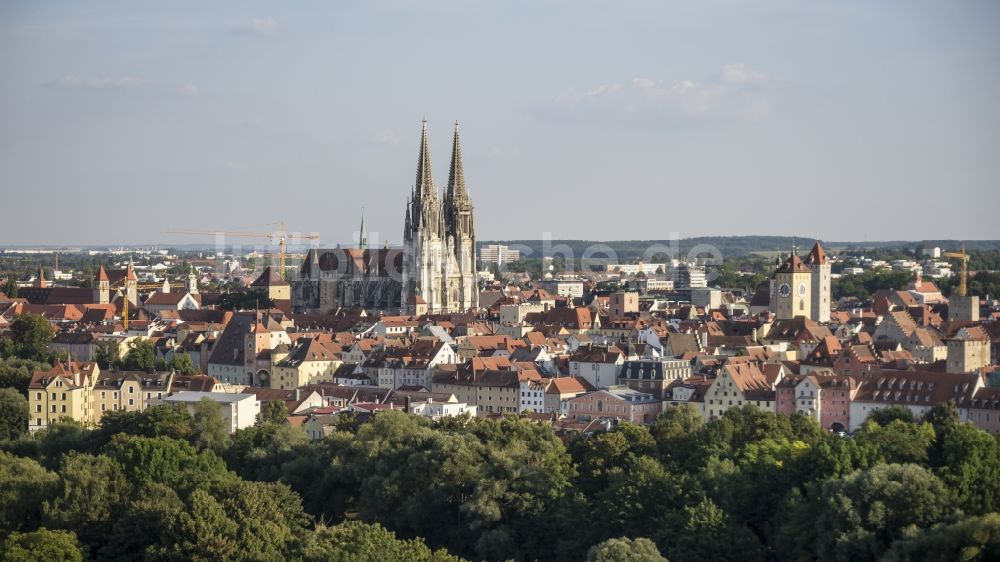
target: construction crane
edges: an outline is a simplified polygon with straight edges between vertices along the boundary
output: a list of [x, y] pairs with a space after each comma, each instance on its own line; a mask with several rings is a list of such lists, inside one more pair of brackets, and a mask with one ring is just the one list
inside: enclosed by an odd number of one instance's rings
[[967, 295], [968, 262], [971, 257], [966, 253], [964, 244], [963, 243], [961, 252], [943, 252], [943, 256], [950, 258], [961, 260], [960, 284], [957, 290], [958, 296], [966, 297]]
[[[168, 231], [168, 234], [214, 235], [221, 234], [227, 236], [258, 238], [265, 238], [270, 239], [273, 245], [276, 239], [279, 250], [279, 271], [282, 278], [286, 277], [285, 276], [286, 244], [288, 238], [284, 221], [278, 223], [279, 229], [274, 232], [222, 231], [224, 230], [201, 230], [181, 229]], [[321, 237], [315, 234], [302, 234], [297, 237], [306, 240], [317, 240]]]

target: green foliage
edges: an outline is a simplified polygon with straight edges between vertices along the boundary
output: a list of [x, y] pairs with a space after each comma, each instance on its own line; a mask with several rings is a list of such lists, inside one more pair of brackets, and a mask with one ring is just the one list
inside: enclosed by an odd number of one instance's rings
[[228, 427], [222, 415], [222, 405], [206, 397], [196, 403], [192, 424], [192, 441], [199, 449], [208, 449], [220, 452], [225, 448], [229, 440]]
[[284, 403], [280, 401], [273, 401], [265, 403], [257, 417], [256, 422], [257, 425], [273, 424], [284, 424], [288, 413]]
[[885, 269], [883, 270], [870, 270], [858, 275], [845, 275], [833, 279], [831, 285], [831, 294], [834, 301], [843, 297], [857, 297], [863, 299], [869, 298], [879, 290], [903, 290], [913, 278], [913, 274], [907, 271], [897, 271]]
[[882, 562], [946, 562], [954, 560], [960, 560], [968, 562], [984, 562], [992, 560], [1000, 560], [1000, 514], [991, 513], [983, 516], [965, 518], [953, 523], [945, 523], [934, 526], [930, 530], [908, 529], [904, 532], [904, 538], [894, 542], [888, 553], [882, 558]]
[[0, 388], [0, 441], [15, 439], [26, 433], [29, 417], [29, 407], [28, 402], [24, 395], [12, 388]]
[[174, 353], [167, 367], [178, 374], [185, 375], [191, 375], [196, 374], [200, 371], [194, 364], [189, 354], [185, 353]]
[[47, 360], [49, 356], [48, 347], [54, 336], [54, 329], [47, 319], [40, 315], [28, 313], [17, 317], [10, 325], [10, 336], [13, 346], [12, 350], [17, 357], [33, 361], [43, 362]]
[[932, 425], [928, 423], [917, 424], [909, 423], [896, 419], [883, 426], [870, 419], [864, 425], [861, 430], [854, 435], [854, 439], [860, 447], [865, 447], [872, 451], [881, 462], [894, 463], [926, 463], [930, 449], [935, 442], [936, 436]]
[[702, 561], [910, 560], [995, 559], [1000, 472], [1000, 441], [958, 418], [953, 406], [941, 405], [915, 424], [887, 416], [883, 425], [871, 421], [849, 440], [821, 430], [812, 418], [779, 416], [753, 407], [734, 408], [721, 418], [704, 423], [697, 412], [685, 406], [669, 409], [650, 428], [624, 423], [609, 432], [568, 438], [567, 446], [548, 428], [511, 415], [498, 420], [464, 417], [435, 422], [392, 410], [317, 442], [310, 442], [300, 428], [271, 422], [226, 435], [217, 404], [204, 402], [191, 417], [183, 408], [155, 407], [142, 412], [107, 412], [97, 430], [66, 423], [0, 444], [0, 536], [46, 529], [73, 532], [93, 558], [123, 560], [247, 559], [260, 560], [458, 560], [454, 555], [491, 560], [577, 561], [589, 556], [664, 556], [675, 562]]
[[122, 365], [125, 370], [138, 371], [153, 372], [155, 365], [155, 349], [152, 340], [144, 338], [138, 338], [128, 342], [129, 350], [122, 361]]
[[76, 453], [71, 453], [63, 457], [59, 470], [60, 480], [55, 498], [44, 503], [44, 521], [47, 527], [73, 530], [85, 544], [99, 544], [104, 536], [108, 534], [115, 516], [125, 504], [131, 492], [131, 484], [127, 479], [121, 466], [110, 457]]
[[82, 562], [84, 558], [84, 553], [80, 546], [74, 533], [60, 530], [48, 530], [43, 528], [27, 533], [12, 533], [0, 547], [0, 562], [35, 562], [39, 561], [54, 562]]
[[908, 423], [912, 423], [914, 419], [912, 411], [904, 406], [895, 405], [887, 408], [879, 409], [872, 411], [866, 421], [871, 421], [881, 426], [885, 426], [897, 420]]
[[15, 531], [32, 530], [41, 522], [42, 503], [53, 498], [57, 490], [58, 477], [41, 466], [34, 460], [17, 457], [5, 452], [0, 452], [0, 535]]
[[377, 524], [368, 524], [356, 521], [350, 521], [331, 527], [321, 525], [309, 536], [303, 550], [303, 559], [307, 562], [381, 562], [387, 560], [404, 560], [412, 562], [461, 562], [461, 559], [448, 553], [444, 549], [433, 551], [427, 547], [422, 540], [398, 540], [394, 533]]
[[12, 276], [8, 276], [8, 277], [2, 288], [0, 292], [7, 296], [8, 298], [13, 299], [18, 297], [18, 286], [16, 280]]
[[132, 435], [150, 437], [165, 436], [177, 439], [186, 440], [191, 436], [193, 429], [193, 419], [186, 409], [167, 405], [159, 405], [148, 408], [142, 412], [120, 410], [107, 412], [102, 415], [99, 428], [99, 432], [105, 441], [109, 441], [115, 434], [122, 433]]
[[247, 292], [235, 292], [227, 293], [221, 296], [217, 304], [218, 308], [224, 310], [244, 310], [265, 309], [273, 307], [273, 300], [269, 299], [259, 292], [253, 291]]
[[27, 389], [34, 372], [39, 371], [47, 371], [51, 369], [51, 365], [34, 361], [12, 357], [6, 360], [0, 359], [0, 388], [13, 388], [27, 397]]
[[667, 559], [662, 556], [654, 543], [646, 538], [629, 539], [625, 537], [606, 540], [588, 550], [586, 560], [588, 562], [667, 562]]
[[212, 484], [231, 481], [232, 477], [223, 461], [211, 451], [199, 452], [187, 442], [167, 437], [144, 437], [119, 434], [105, 448], [106, 452], [120, 464], [129, 482], [135, 485], [146, 485], [156, 483], [164, 484], [184, 495], [195, 488], [205, 488]]
[[102, 370], [110, 370], [119, 369], [122, 365], [122, 361], [120, 355], [120, 346], [116, 341], [108, 340], [101, 340], [95, 345], [94, 354], [94, 360]]
[[816, 533], [815, 552], [819, 560], [854, 561], [877, 560], [889, 547], [893, 541], [903, 537], [909, 526], [927, 527], [944, 519], [951, 512], [950, 495], [942, 482], [927, 470], [917, 465], [888, 464], [876, 466], [866, 471], [857, 472], [842, 479], [829, 481], [824, 486], [820, 503], [819, 515], [815, 522]]

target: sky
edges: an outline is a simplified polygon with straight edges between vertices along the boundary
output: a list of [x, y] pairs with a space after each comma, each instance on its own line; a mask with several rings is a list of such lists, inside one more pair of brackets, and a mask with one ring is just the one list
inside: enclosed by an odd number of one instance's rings
[[655, 239], [715, 235], [784, 235], [836, 240], [997, 239], [1000, 191], [1000, 3], [993, 1], [639, 1], [348, 0], [335, 2], [47, 2], [6, 0], [0, 7], [0, 244], [96, 245], [193, 243], [212, 239], [168, 234], [171, 229], [271, 230], [283, 219], [290, 231], [318, 233], [324, 246], [354, 240], [364, 207], [370, 243], [400, 243], [407, 197], [415, 178], [421, 119], [428, 119], [435, 182], [444, 188], [454, 121], [460, 122], [465, 175], [476, 210], [477, 239]]

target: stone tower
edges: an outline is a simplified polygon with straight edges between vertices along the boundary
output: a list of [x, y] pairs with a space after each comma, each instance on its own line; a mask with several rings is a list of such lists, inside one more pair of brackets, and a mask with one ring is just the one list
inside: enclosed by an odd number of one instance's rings
[[460, 142], [458, 121], [455, 125], [450, 169], [444, 204], [445, 225], [449, 260], [445, 263], [448, 282], [448, 307], [451, 312], [465, 311], [478, 306], [478, 291], [476, 283], [475, 246], [473, 207], [465, 182]]
[[428, 313], [448, 313], [461, 312], [478, 305], [474, 251], [474, 232], [473, 209], [465, 183], [457, 125], [456, 125], [448, 185], [442, 201], [438, 194], [433, 179], [426, 120], [422, 125], [421, 141], [415, 185], [407, 205], [404, 229], [405, 251], [402, 274], [402, 303], [425, 301]]
[[108, 304], [110, 301], [110, 280], [102, 264], [97, 273], [93, 282], [93, 295], [92, 300], [98, 304]]
[[811, 319], [817, 322], [829, 322], [831, 314], [831, 265], [827, 259], [825, 252], [817, 240], [804, 262], [811, 271]]
[[775, 271], [775, 290], [772, 298], [776, 319], [781, 320], [794, 318], [798, 316], [812, 317], [812, 270], [802, 262], [793, 249], [792, 253], [782, 266]]

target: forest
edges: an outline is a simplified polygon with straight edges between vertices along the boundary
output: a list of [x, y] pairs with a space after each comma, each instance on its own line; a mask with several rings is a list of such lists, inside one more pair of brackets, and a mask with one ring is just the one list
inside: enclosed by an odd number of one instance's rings
[[750, 407], [736, 408], [707, 424], [692, 406], [670, 407], [650, 428], [623, 423], [607, 433], [559, 438], [550, 427], [511, 415], [500, 420], [449, 417], [437, 423], [396, 411], [383, 412], [364, 423], [345, 415], [332, 435], [314, 443], [280, 416], [262, 415], [256, 426], [228, 435], [216, 405], [205, 400], [190, 413], [161, 405], [142, 412], [108, 412], [92, 430], [64, 422], [34, 436], [11, 434], [0, 446], [0, 559], [84, 560], [458, 560], [841, 561], [1000, 560], [1000, 445], [997, 438], [959, 420], [953, 404], [940, 405], [918, 420], [902, 407], [879, 412], [851, 437], [824, 432], [811, 418], [778, 416]]

